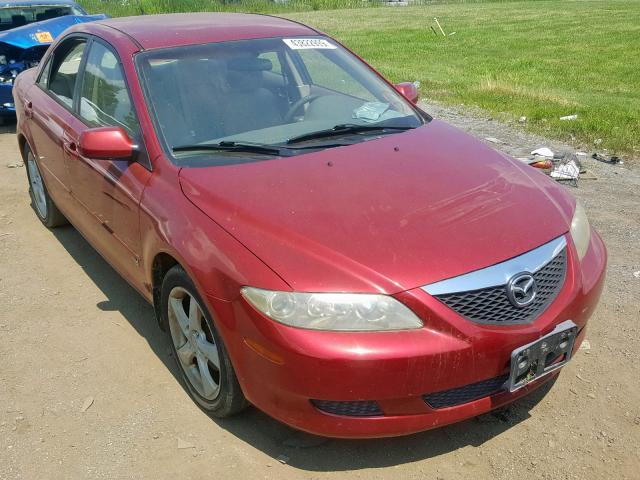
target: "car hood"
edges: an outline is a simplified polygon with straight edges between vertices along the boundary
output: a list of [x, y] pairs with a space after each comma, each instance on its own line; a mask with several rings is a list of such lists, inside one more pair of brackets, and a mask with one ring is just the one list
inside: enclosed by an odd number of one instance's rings
[[61, 33], [68, 28], [76, 24], [105, 19], [107, 16], [103, 14], [95, 15], [78, 15], [80, 16], [69, 15], [32, 23], [9, 30], [4, 31], [0, 33], [0, 42], [2, 42], [20, 48], [25, 49], [37, 46], [48, 45], [52, 42], [46, 40], [47, 36], [38, 36], [37, 33], [49, 33], [51, 38], [54, 39]]
[[224, 166], [180, 169], [180, 180], [184, 194], [202, 211], [234, 236], [286, 281], [295, 291], [339, 291], [395, 293], [492, 265], [528, 251], [567, 232], [575, 202], [563, 189], [536, 170], [513, 160], [443, 122], [434, 120], [421, 128], [360, 143], [287, 158]]

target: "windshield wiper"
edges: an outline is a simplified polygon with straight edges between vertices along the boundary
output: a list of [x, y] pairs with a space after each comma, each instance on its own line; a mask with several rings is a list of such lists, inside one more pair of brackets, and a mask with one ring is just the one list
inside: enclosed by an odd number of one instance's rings
[[172, 152], [210, 151], [244, 152], [279, 156], [283, 153], [281, 148], [260, 144], [229, 141], [222, 141], [222, 142], [211, 144], [198, 144], [177, 146], [172, 148]]
[[289, 138], [286, 142], [287, 145], [312, 140], [347, 134], [374, 131], [382, 131], [386, 130], [401, 131], [412, 129], [416, 127], [404, 126], [369, 125], [351, 124], [339, 124], [329, 129], [312, 132], [296, 136]]

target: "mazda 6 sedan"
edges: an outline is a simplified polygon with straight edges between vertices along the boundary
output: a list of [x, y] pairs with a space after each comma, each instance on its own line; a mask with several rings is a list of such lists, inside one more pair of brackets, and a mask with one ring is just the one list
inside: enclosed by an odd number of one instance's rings
[[14, 93], [18, 117], [17, 137], [27, 168], [31, 201], [37, 216], [47, 228], [70, 222], [155, 309], [160, 328], [166, 331], [188, 393], [202, 409], [214, 417], [232, 416], [251, 404], [290, 426], [312, 433], [334, 437], [374, 437], [406, 434], [466, 419], [518, 399], [557, 376], [584, 339], [586, 323], [597, 304], [603, 286], [606, 250], [579, 203], [562, 187], [534, 169], [497, 152], [419, 109], [414, 83], [391, 84], [340, 43], [308, 26], [270, 16], [202, 13], [100, 20], [72, 27], [56, 40], [38, 67], [17, 76]]

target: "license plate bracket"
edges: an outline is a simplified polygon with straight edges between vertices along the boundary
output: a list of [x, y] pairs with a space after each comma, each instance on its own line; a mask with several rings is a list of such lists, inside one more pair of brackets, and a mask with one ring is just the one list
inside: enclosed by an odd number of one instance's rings
[[557, 325], [553, 331], [537, 340], [514, 350], [511, 355], [510, 377], [506, 385], [509, 391], [513, 392], [538, 379], [562, 367], [570, 360], [575, 342], [578, 328], [573, 321], [567, 320]]

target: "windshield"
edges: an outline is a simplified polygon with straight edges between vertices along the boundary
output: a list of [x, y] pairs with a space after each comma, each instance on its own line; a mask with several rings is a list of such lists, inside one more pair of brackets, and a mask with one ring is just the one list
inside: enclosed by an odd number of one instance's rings
[[77, 6], [69, 5], [44, 5], [25, 6], [6, 8], [0, 8], [0, 31], [8, 30], [32, 23], [46, 20], [67, 15], [84, 15], [82, 9]]
[[[269, 155], [272, 146], [288, 147], [279, 151], [290, 155], [362, 141], [378, 135], [396, 134], [403, 130], [420, 126], [425, 120], [405, 99], [354, 56], [324, 36], [303, 38], [274, 38], [225, 42], [145, 52], [138, 55], [137, 63], [145, 88], [147, 99], [155, 116], [157, 130], [177, 163], [185, 164], [182, 159], [195, 156], [216, 157]], [[210, 147], [198, 150], [197, 145]], [[269, 148], [255, 149], [256, 145]]]

